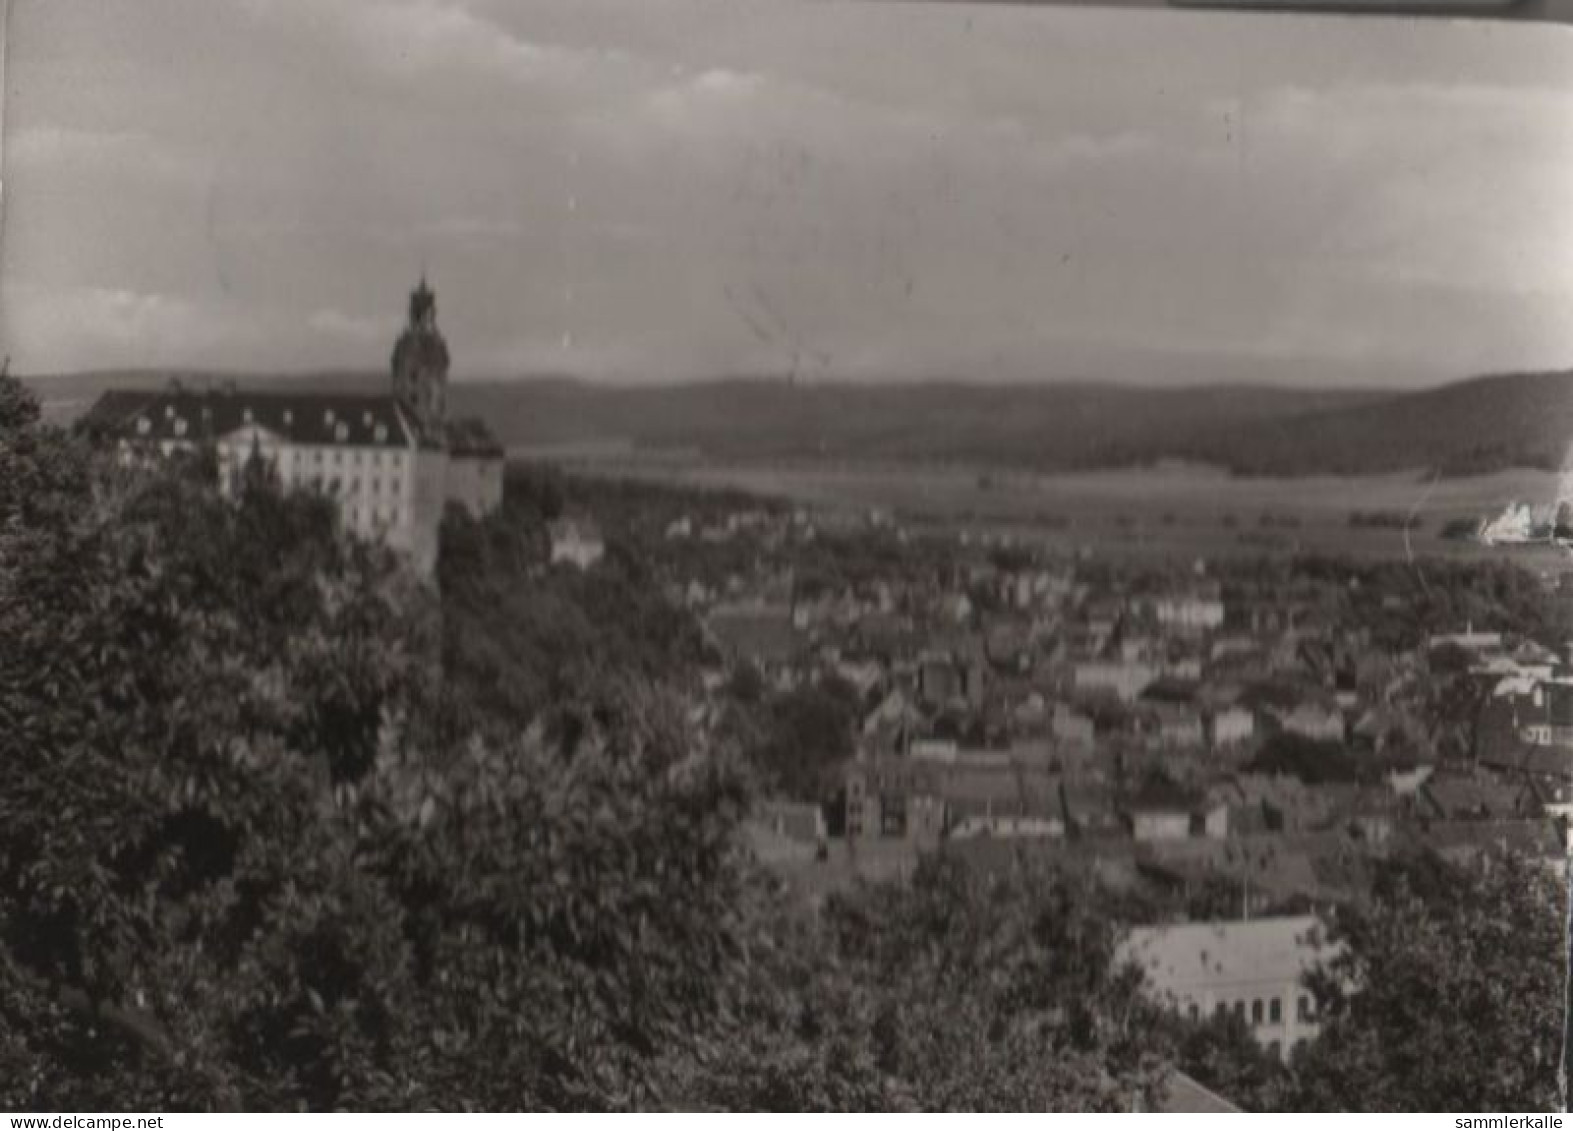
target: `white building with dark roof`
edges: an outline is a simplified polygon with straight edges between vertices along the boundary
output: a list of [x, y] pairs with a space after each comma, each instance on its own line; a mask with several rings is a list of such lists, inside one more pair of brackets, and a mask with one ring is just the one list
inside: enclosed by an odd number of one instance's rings
[[128, 467], [203, 447], [212, 448], [218, 464], [220, 491], [232, 494], [248, 461], [256, 458], [271, 468], [285, 490], [315, 490], [337, 501], [342, 527], [361, 538], [379, 540], [407, 555], [421, 573], [430, 573], [436, 560], [438, 529], [445, 506], [452, 501], [479, 518], [498, 509], [502, 502], [504, 452], [482, 422], [446, 419], [447, 348], [435, 323], [435, 297], [423, 280], [410, 299], [409, 321], [394, 350], [392, 392], [385, 394], [219, 390], [110, 391], [102, 396], [83, 422], [89, 433], [115, 448]]

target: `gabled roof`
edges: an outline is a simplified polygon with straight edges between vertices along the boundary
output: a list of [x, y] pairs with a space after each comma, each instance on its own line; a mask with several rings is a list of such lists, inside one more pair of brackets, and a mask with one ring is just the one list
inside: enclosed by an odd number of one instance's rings
[[82, 420], [80, 427], [92, 434], [143, 442], [217, 440], [246, 428], [261, 427], [295, 444], [398, 448], [414, 446], [418, 434], [405, 410], [391, 395], [301, 392], [200, 391], [173, 389], [164, 391], [113, 390], [105, 393]]
[[1269, 980], [1296, 981], [1321, 961], [1331, 957], [1337, 948], [1327, 942], [1326, 929], [1316, 916], [1281, 916], [1261, 919], [1201, 922], [1154, 927], [1135, 927], [1120, 948], [1120, 957], [1140, 965], [1160, 992], [1240, 981]]
[[1524, 780], [1470, 778], [1449, 775], [1432, 777], [1420, 787], [1420, 794], [1437, 818], [1520, 816], [1533, 808], [1535, 800]]
[[1122, 808], [1128, 813], [1190, 813], [1204, 807], [1205, 801], [1199, 794], [1168, 782], [1155, 779], [1145, 782], [1139, 790], [1124, 801]]
[[1461, 855], [1511, 851], [1549, 859], [1561, 859], [1565, 854], [1565, 847], [1553, 819], [1541, 817], [1505, 818], [1429, 821], [1417, 826], [1406, 826], [1405, 830], [1414, 840], [1444, 854]]
[[787, 662], [798, 656], [803, 649], [804, 639], [794, 626], [790, 607], [783, 605], [730, 605], [716, 607], [705, 620], [705, 627], [723, 650], [741, 657], [772, 662]]
[[1243, 1110], [1181, 1071], [1172, 1070], [1159, 1088], [1153, 1111], [1159, 1113], [1241, 1113]]

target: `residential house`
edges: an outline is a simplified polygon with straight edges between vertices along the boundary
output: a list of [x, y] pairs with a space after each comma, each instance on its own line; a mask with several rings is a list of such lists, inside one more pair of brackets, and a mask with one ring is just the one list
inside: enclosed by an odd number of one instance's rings
[[1159, 702], [1149, 706], [1150, 716], [1154, 724], [1156, 741], [1161, 748], [1173, 750], [1198, 749], [1204, 745], [1204, 728], [1201, 713], [1193, 706], [1181, 703]]
[[1253, 738], [1255, 730], [1255, 719], [1252, 712], [1240, 706], [1228, 706], [1214, 712], [1210, 719], [1210, 737], [1212, 745], [1219, 748], [1227, 748], [1237, 746], [1247, 742]]
[[1050, 733], [1056, 743], [1069, 747], [1091, 750], [1095, 742], [1095, 725], [1092, 718], [1064, 703], [1056, 703], [1050, 722]]
[[1277, 716], [1283, 731], [1314, 741], [1331, 742], [1342, 742], [1345, 736], [1345, 723], [1342, 714], [1335, 709], [1313, 702], [1303, 702], [1287, 711], [1279, 712]]
[[938, 843], [944, 831], [944, 802], [940, 792], [938, 763], [924, 763], [901, 757], [875, 757], [852, 762], [844, 776], [843, 798], [845, 810], [843, 827], [848, 840], [900, 840], [931, 846]]
[[1062, 780], [1059, 791], [1068, 836], [1079, 839], [1112, 837], [1121, 833], [1123, 823], [1112, 788], [1097, 779], [1078, 778]]
[[1150, 780], [1121, 804], [1121, 811], [1132, 837], [1138, 842], [1187, 838], [1192, 835], [1194, 818], [1204, 811], [1202, 798], [1190, 791], [1159, 780]]
[[1417, 795], [1422, 815], [1444, 820], [1520, 817], [1538, 815], [1542, 809], [1540, 800], [1528, 779], [1482, 774], [1452, 774], [1432, 775], [1420, 788]]
[[827, 846], [827, 828], [822, 809], [818, 805], [777, 799], [756, 802], [745, 824], [745, 830], [756, 859], [768, 865], [805, 862], [822, 856]]
[[1520, 734], [1525, 741], [1538, 746], [1556, 746], [1573, 748], [1573, 681], [1541, 680], [1534, 685], [1529, 704], [1520, 722]]
[[1158, 678], [1159, 673], [1151, 664], [1139, 662], [1101, 661], [1087, 661], [1074, 664], [1072, 686], [1079, 695], [1111, 695], [1122, 702], [1132, 702]]
[[779, 799], [763, 799], [755, 802], [750, 813], [751, 818], [775, 833], [804, 843], [817, 844], [826, 840], [827, 830], [823, 810], [819, 804]]
[[1152, 602], [1152, 610], [1159, 624], [1169, 631], [1190, 634], [1214, 631], [1222, 627], [1225, 619], [1225, 607], [1223, 602], [1215, 597], [1179, 595], [1161, 597]]
[[552, 564], [565, 563], [582, 570], [589, 569], [601, 560], [605, 552], [605, 545], [598, 526], [592, 520], [582, 517], [562, 517], [548, 524], [550, 543], [550, 560]]

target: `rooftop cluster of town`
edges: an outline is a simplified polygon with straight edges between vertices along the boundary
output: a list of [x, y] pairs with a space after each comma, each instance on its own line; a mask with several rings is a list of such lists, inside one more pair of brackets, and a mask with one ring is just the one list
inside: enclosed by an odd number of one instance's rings
[[[812, 900], [864, 878], [901, 878], [928, 852], [958, 853], [986, 869], [1036, 854], [1149, 901], [1152, 924], [1131, 945], [1155, 984], [1191, 1015], [1230, 1011], [1249, 1018], [1262, 1043], [1283, 1055], [1316, 1029], [1300, 974], [1318, 954], [1316, 915], [1368, 885], [1372, 861], [1403, 846], [1426, 846], [1454, 859], [1515, 849], [1562, 867], [1573, 792], [1573, 669], [1548, 633], [1479, 628], [1463, 618], [1523, 599], [1562, 609], [1566, 595], [1526, 576], [1524, 593], [1501, 596], [1465, 566], [1342, 563], [1289, 557], [1158, 563], [1081, 553], [1057, 559], [1007, 536], [916, 533], [886, 514], [740, 507], [662, 517], [644, 542], [673, 599], [695, 611], [711, 647], [705, 710], [716, 719], [741, 670], [767, 694], [789, 695], [832, 684], [858, 704], [846, 753], [820, 794], [781, 794], [757, 805], [750, 829], [756, 853]], [[582, 546], [593, 522], [561, 523], [554, 558], [594, 569]], [[1193, 977], [1197, 948], [1240, 961], [1206, 979]]]

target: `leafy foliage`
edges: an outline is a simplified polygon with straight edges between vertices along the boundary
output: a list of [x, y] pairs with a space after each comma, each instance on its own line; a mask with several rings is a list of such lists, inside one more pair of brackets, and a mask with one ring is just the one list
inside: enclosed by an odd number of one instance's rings
[[735, 671], [730, 688], [735, 709], [726, 732], [734, 736], [768, 791], [785, 797], [814, 802], [822, 801], [835, 791], [841, 766], [853, 755], [853, 730], [860, 705], [854, 688], [836, 676], [769, 695], [755, 683], [758, 671], [745, 663]]
[[[662, 605], [632, 554], [583, 573], [545, 568], [539, 535], [552, 494], [526, 495], [511, 524], [450, 523], [441, 597], [413, 582], [387, 554], [342, 536], [322, 500], [282, 493], [254, 466], [224, 499], [208, 458], [130, 474], [99, 460], [73, 437], [45, 428], [17, 383], [0, 377], [0, 812], [0, 1105], [21, 1108], [622, 1108], [646, 1106], [1119, 1106], [1158, 1066], [1134, 982], [1110, 968], [1108, 926], [1064, 884], [1016, 879], [1008, 889], [930, 868], [911, 889], [870, 889], [821, 920], [802, 915], [747, 864], [736, 829], [747, 802], [738, 759], [693, 729], [680, 675], [696, 644], [685, 615]], [[786, 730], [815, 734], [830, 706], [797, 700], [780, 708]]]
[[1175, 1020], [1177, 1067], [1245, 1111], [1266, 1112], [1281, 1109], [1289, 1075], [1278, 1059], [1262, 1048], [1244, 1019], [1230, 1012], [1192, 1022]]
[[758, 964], [740, 1008], [749, 1021], [705, 1063], [693, 1087], [701, 1101], [730, 1108], [883, 1108], [917, 1110], [1123, 1110], [1160, 1081], [1168, 1065], [1159, 1011], [1141, 993], [1140, 974], [1114, 962], [1115, 927], [1092, 891], [1054, 872], [1025, 864], [1005, 874], [987, 874], [943, 856], [922, 862], [909, 883], [861, 887], [831, 901], [818, 927], [797, 927], [806, 936], [796, 945], [770, 950]]
[[615, 548], [591, 570], [547, 566], [549, 544], [545, 524], [561, 507], [552, 482], [513, 478], [509, 485], [528, 484], [500, 515], [478, 523], [452, 509], [445, 520], [439, 574], [442, 596], [444, 670], [449, 673], [455, 708], [471, 723], [490, 720], [516, 730], [555, 703], [566, 701], [613, 678], [636, 677], [650, 683], [681, 683], [692, 674], [702, 647], [698, 626], [687, 612], [668, 603], [641, 559]]
[[1322, 1035], [1296, 1058], [1288, 1104], [1303, 1110], [1359, 1109], [1376, 1111], [1554, 1109], [1559, 1105], [1556, 1083], [1562, 1036], [1565, 952], [1562, 885], [1539, 864], [1508, 855], [1457, 866], [1432, 857], [1400, 861], [1383, 875], [1369, 904], [1344, 913], [1334, 934], [1347, 949], [1311, 982], [1325, 1026]]

